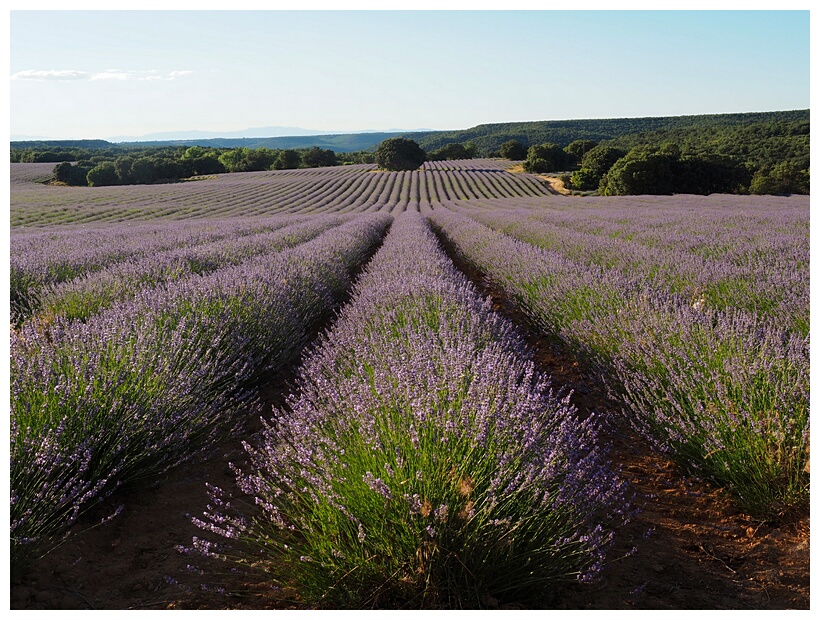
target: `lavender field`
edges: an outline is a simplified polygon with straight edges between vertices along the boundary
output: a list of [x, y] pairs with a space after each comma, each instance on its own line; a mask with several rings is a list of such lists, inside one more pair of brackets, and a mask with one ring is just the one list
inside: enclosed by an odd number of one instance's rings
[[[510, 161], [434, 161], [413, 172], [383, 172], [370, 165], [226, 174], [171, 184], [88, 188], [43, 185], [53, 164], [12, 164], [10, 212], [11, 558], [14, 575], [48, 564], [51, 553], [83, 523], [115, 522], [133, 486], [212, 455], [212, 447], [229, 437], [245, 446], [246, 462], [227, 464], [232, 480], [210, 480], [208, 504], [189, 508], [202, 534], [167, 551], [213, 560], [231, 570], [261, 571], [277, 587], [294, 588], [300, 605], [312, 607], [426, 607], [561, 606], [562, 592], [596, 587], [640, 541], [626, 541], [626, 525], [640, 517], [636, 492], [612, 451], [617, 437], [642, 442], [679, 477], [702, 480], [759, 527], [780, 527], [804, 518], [809, 508], [809, 196], [736, 196], [567, 197], [556, 195], [537, 177], [509, 171]], [[538, 364], [533, 341], [577, 368], [608, 400], [598, 411], [580, 411], [571, 401], [574, 388]], [[262, 403], [266, 385], [291, 372], [290, 396], [272, 411]], [[249, 418], [266, 420], [261, 433], [250, 433]]]

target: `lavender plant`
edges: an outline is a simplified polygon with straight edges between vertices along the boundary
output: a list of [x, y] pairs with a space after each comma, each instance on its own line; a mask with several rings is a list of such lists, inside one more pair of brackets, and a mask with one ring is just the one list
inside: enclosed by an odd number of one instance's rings
[[627, 407], [627, 419], [677, 461], [730, 491], [742, 509], [761, 519], [777, 519], [786, 512], [808, 506], [809, 355], [808, 342], [798, 330], [783, 329], [771, 319], [735, 309], [721, 311], [698, 304], [615, 270], [607, 271], [600, 266], [574, 262], [557, 253], [535, 248], [439, 207], [430, 218], [465, 257], [519, 304], [533, 326], [546, 336], [557, 340], [608, 380], [611, 389]]
[[276, 229], [290, 222], [287, 217], [256, 219], [252, 218], [154, 224], [120, 224], [112, 226], [77, 229], [69, 226], [55, 227], [37, 231], [12, 231], [10, 247], [10, 292], [13, 322], [19, 323], [38, 307], [45, 289], [123, 263], [144, 260], [162, 252], [188, 249], [222, 239], [233, 239]]
[[641, 337], [625, 340], [613, 365], [622, 388], [622, 400], [634, 414], [630, 422], [659, 448], [700, 476], [732, 492], [741, 508], [762, 519], [778, 519], [809, 504], [809, 340], [745, 312], [695, 313], [682, 309], [658, 322], [658, 316], [648, 316], [641, 329]]
[[284, 249], [304, 242], [316, 236], [325, 230], [349, 220], [353, 216], [336, 216], [328, 215], [312, 217], [272, 231], [243, 236], [235, 236], [217, 241], [192, 247], [181, 248], [146, 256], [139, 260], [123, 261], [109, 267], [69, 281], [45, 288], [40, 297], [38, 315], [42, 317], [60, 315], [66, 318], [86, 319], [91, 315], [112, 304], [138, 295], [140, 291], [195, 274], [206, 274], [226, 266], [235, 265], [255, 256]]
[[722, 202], [734, 197], [707, 198], [678, 196], [673, 204], [636, 204], [632, 208], [620, 202], [591, 203], [587, 201], [570, 209], [559, 203], [512, 207], [492, 202], [485, 208], [477, 208], [474, 202], [452, 203], [452, 208], [495, 229], [532, 244], [554, 251], [575, 262], [599, 265], [611, 273], [618, 271], [643, 278], [654, 286], [667, 289], [694, 304], [720, 310], [740, 309], [771, 317], [803, 334], [808, 335], [808, 275], [809, 238], [805, 223], [808, 211], [807, 200], [776, 198], [767, 202], [767, 209], [755, 209], [752, 200]]
[[46, 326], [30, 321], [11, 333], [11, 554], [14, 567], [49, 550], [83, 511], [125, 481], [154, 476], [206, 449], [214, 439], [232, 431], [241, 411], [259, 412], [253, 382], [292, 360], [306, 344], [314, 326], [334, 308], [350, 286], [350, 274], [375, 249], [391, 219], [387, 215], [362, 216], [290, 251], [263, 256], [205, 276], [195, 276], [147, 291], [129, 302], [115, 305], [83, 322], [58, 317]]
[[252, 496], [261, 513], [254, 517], [223, 490], [213, 487], [210, 510], [194, 522], [220, 539], [194, 541], [198, 551], [266, 570], [277, 583], [296, 583], [307, 604], [323, 607], [399, 606], [416, 607], [482, 607], [490, 600], [543, 602], [563, 580], [589, 580], [601, 570], [613, 534], [610, 528], [627, 517], [624, 489], [604, 460], [595, 416], [580, 422], [567, 397], [551, 389], [548, 379], [537, 372], [519, 334], [483, 301], [443, 254], [420, 215], [408, 213], [399, 217], [333, 328], [304, 362], [299, 381], [299, 393], [291, 398], [288, 409], [275, 412], [257, 446], [246, 445], [252, 466], [236, 472], [240, 492]]

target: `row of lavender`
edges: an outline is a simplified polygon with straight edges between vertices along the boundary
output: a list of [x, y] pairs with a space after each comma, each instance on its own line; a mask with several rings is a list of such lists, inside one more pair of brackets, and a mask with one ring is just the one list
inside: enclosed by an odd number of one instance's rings
[[508, 198], [545, 195], [548, 191], [538, 179], [524, 174], [512, 174], [505, 169], [504, 163], [490, 160], [470, 160], [463, 162], [432, 163], [417, 171], [390, 172], [378, 171], [371, 165], [342, 166], [307, 170], [258, 172], [225, 174], [190, 182], [160, 185], [83, 188], [49, 187], [34, 183], [12, 183], [11, 226], [38, 226], [73, 223], [137, 221], [152, 218], [174, 219], [251, 216], [291, 213], [349, 212], [418, 210], [418, 205], [445, 200], [488, 198]]
[[643, 204], [637, 199], [612, 199], [602, 202], [592, 200], [552, 202], [519, 200], [514, 203], [491, 201], [451, 202], [446, 205], [495, 229], [582, 263], [596, 265], [646, 279], [651, 285], [666, 288], [688, 300], [690, 304], [723, 309], [736, 308], [770, 317], [807, 336], [809, 328], [809, 304], [808, 268], [809, 262], [808, 197], [755, 197], [717, 196], [711, 197], [677, 196], [661, 197]]
[[[203, 275], [227, 266], [239, 264], [255, 256], [270, 253], [308, 241], [328, 229], [356, 217], [352, 215], [343, 216], [326, 215], [322, 216], [289, 217], [284, 216], [265, 224], [274, 230], [252, 234], [234, 234], [206, 243], [188, 244], [152, 254], [150, 239], [146, 250], [141, 250], [134, 256], [120, 260], [102, 269], [90, 270], [87, 263], [83, 265], [82, 274], [69, 280], [28, 290], [25, 308], [47, 319], [53, 316], [84, 319], [117, 301], [123, 301], [138, 295], [141, 291], [196, 274]], [[21, 308], [18, 312], [18, 320], [29, 316]], [[98, 246], [91, 252], [104, 253], [102, 246]], [[118, 229], [113, 227], [109, 230], [115, 237]]]
[[[756, 516], [768, 519], [807, 505], [809, 484], [809, 346], [807, 336], [773, 318], [731, 307], [721, 309], [694, 302], [639, 274], [607, 267], [528, 244], [494, 230], [462, 214], [440, 207], [430, 214], [433, 224], [455, 245], [459, 253], [521, 307], [534, 327], [546, 336], [561, 343], [606, 377], [613, 391], [619, 396], [634, 427], [675, 459], [733, 493], [740, 506]], [[594, 240], [588, 239], [590, 253], [595, 251]]]
[[143, 291], [139, 297], [113, 305], [83, 322], [57, 317], [48, 325], [29, 321], [11, 333], [11, 433], [10, 437], [11, 541], [12, 565], [17, 566], [49, 549], [86, 508], [128, 480], [147, 478], [193, 456], [233, 430], [241, 410], [257, 416], [261, 410], [253, 386], [258, 377], [292, 361], [306, 343], [318, 321], [326, 317], [350, 287], [350, 277], [381, 241], [391, 217], [378, 214], [359, 217], [293, 249], [265, 254], [203, 276], [194, 275]]
[[562, 580], [591, 578], [600, 569], [613, 534], [610, 528], [628, 517], [623, 486], [606, 466], [594, 416], [581, 422], [563, 394], [553, 392], [547, 378], [538, 373], [518, 331], [500, 317], [444, 255], [423, 216], [408, 212], [398, 217], [384, 244], [354, 288], [354, 297], [305, 362], [287, 411], [277, 411], [256, 447], [247, 446], [252, 465], [248, 471], [237, 471], [238, 489], [251, 497], [262, 513], [252, 517], [228, 491], [212, 488], [212, 509], [195, 522], [218, 538], [195, 539], [195, 550], [261, 570], [281, 585], [298, 584], [300, 596], [311, 605], [327, 606], [481, 607], [492, 599], [543, 604]]
[[300, 221], [279, 216], [259, 219], [243, 218], [217, 220], [128, 224], [78, 228], [69, 226], [51, 227], [40, 230], [13, 229], [10, 238], [10, 296], [12, 311], [24, 316], [37, 306], [39, 297], [47, 288], [106, 268], [123, 261], [141, 260], [158, 253], [188, 248], [275, 230], [288, 224]]

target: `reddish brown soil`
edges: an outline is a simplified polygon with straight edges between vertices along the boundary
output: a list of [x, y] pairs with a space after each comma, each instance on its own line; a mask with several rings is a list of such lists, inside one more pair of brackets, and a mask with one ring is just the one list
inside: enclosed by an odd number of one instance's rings
[[[809, 517], [805, 515], [777, 526], [764, 525], [739, 512], [722, 492], [680, 472], [674, 464], [653, 454], [644, 441], [625, 434], [613, 438], [612, 460], [635, 491], [640, 512], [633, 522], [617, 531], [616, 549], [611, 555], [611, 563], [599, 584], [590, 588], [578, 586], [569, 588], [562, 601], [564, 608], [618, 609], [809, 609]], [[607, 411], [608, 402], [602, 390], [585, 379], [574, 362], [568, 362], [544, 345], [536, 354], [543, 367], [550, 371], [556, 384], [576, 387], [571, 401], [582, 411]], [[629, 555], [633, 546], [638, 547], [635, 555]]]
[[[679, 472], [673, 464], [653, 454], [646, 444], [630, 435], [614, 433], [612, 459], [632, 485], [641, 511], [631, 523], [619, 530], [608, 568], [599, 583], [570, 585], [557, 596], [557, 608], [571, 609], [810, 609], [809, 515], [776, 526], [760, 524], [736, 510], [721, 492]], [[232, 475], [225, 463], [242, 461], [242, 450], [237, 441], [226, 442], [208, 462], [183, 466], [150, 488], [132, 490], [125, 499], [125, 512], [107, 525], [80, 532], [11, 585], [11, 609], [244, 609], [299, 608], [296, 597], [273, 590], [257, 577], [227, 572], [225, 564], [177, 553], [176, 545], [189, 546], [192, 538], [202, 533], [191, 524], [188, 514], [202, 513], [207, 503], [205, 482], [231, 487]], [[552, 375], [555, 384], [573, 388], [572, 400], [582, 414], [589, 411], [606, 412], [611, 406], [601, 385], [587, 379], [575, 362], [536, 338], [530, 338], [542, 368]], [[282, 379], [266, 388], [265, 396], [271, 404], [280, 402], [288, 381]], [[495, 296], [497, 309], [514, 317], [515, 312]]]

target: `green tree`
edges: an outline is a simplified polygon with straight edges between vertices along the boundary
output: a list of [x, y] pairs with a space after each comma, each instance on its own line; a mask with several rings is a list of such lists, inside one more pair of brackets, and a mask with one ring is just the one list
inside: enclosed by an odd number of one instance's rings
[[211, 151], [192, 161], [194, 169], [192, 174], [200, 175], [217, 174], [226, 172], [225, 168], [219, 160], [218, 157], [218, 153]]
[[674, 179], [673, 192], [706, 195], [714, 193], [744, 193], [749, 186], [752, 178], [750, 170], [743, 164], [732, 157], [711, 154], [704, 156], [684, 156], [677, 158], [672, 158], [672, 171]]
[[616, 162], [602, 178], [599, 187], [599, 192], [603, 195], [672, 194], [674, 185], [672, 170], [672, 156], [641, 147], [637, 147]]
[[115, 170], [120, 184], [128, 184], [132, 183], [132, 171], [131, 169], [135, 158], [128, 156], [123, 156], [116, 159], [114, 163]]
[[546, 143], [532, 146], [528, 149], [524, 167], [525, 171], [531, 173], [542, 173], [563, 170], [569, 165], [569, 155], [559, 146], [552, 143]]
[[261, 147], [254, 150], [249, 150], [241, 164], [239, 170], [244, 172], [251, 171], [261, 171], [270, 170], [277, 157], [277, 153], [267, 148]]
[[384, 140], [379, 146], [376, 151], [375, 162], [380, 169], [393, 171], [404, 170], [414, 170], [420, 168], [427, 158], [426, 154], [415, 141], [408, 139], [396, 137]]
[[301, 161], [301, 156], [296, 150], [290, 149], [286, 149], [279, 152], [275, 161], [274, 160], [273, 168], [277, 170], [293, 169], [299, 168]]
[[187, 149], [180, 158], [180, 163], [184, 164], [186, 168], [186, 176], [202, 175], [223, 173], [226, 172], [226, 168], [219, 160], [219, 153], [213, 149], [199, 146], [194, 146]]
[[572, 157], [573, 162], [581, 162], [585, 154], [598, 145], [598, 143], [592, 140], [586, 140], [580, 139], [572, 142], [563, 149]]
[[499, 154], [504, 158], [517, 161], [526, 159], [527, 155], [527, 147], [517, 140], [508, 140], [501, 145], [499, 149]]
[[181, 160], [185, 161], [196, 160], [200, 158], [205, 156], [211, 152], [210, 149], [200, 146], [193, 146], [186, 149], [180, 158]]
[[55, 180], [62, 183], [70, 184], [69, 180], [71, 177], [71, 171], [73, 167], [70, 162], [62, 162], [56, 166], [53, 170]]
[[331, 166], [337, 165], [336, 155], [333, 150], [327, 149], [324, 150], [314, 146], [302, 155], [302, 164], [308, 168], [313, 168]]
[[144, 157], [135, 159], [131, 167], [131, 174], [134, 184], [150, 184], [155, 180], [156, 170], [155, 162], [152, 158]]
[[627, 154], [625, 150], [605, 145], [598, 145], [587, 152], [581, 160], [581, 165], [582, 169], [588, 169], [591, 175], [599, 180], [611, 167], [615, 162]]
[[596, 175], [588, 168], [582, 168], [573, 172], [570, 178], [570, 184], [572, 189], [583, 191], [588, 191], [597, 189], [600, 182], [600, 177]]
[[53, 171], [55, 180], [62, 183], [72, 186], [87, 186], [88, 182], [86, 177], [91, 167], [79, 165], [73, 165], [69, 162], [63, 162], [54, 167]]
[[240, 171], [244, 161], [250, 151], [250, 149], [246, 147], [239, 147], [239, 148], [228, 150], [219, 155], [218, 160], [228, 172], [236, 172]]
[[246, 147], [240, 147], [222, 153], [219, 157], [218, 160], [228, 172], [243, 172], [269, 170], [278, 156], [272, 150], [265, 148], [261, 148], [253, 150]]
[[465, 146], [458, 143], [450, 143], [435, 151], [429, 154], [429, 160], [434, 161], [466, 159], [470, 159], [472, 158]]
[[93, 187], [100, 186], [108, 186], [118, 184], [119, 180], [114, 164], [110, 162], [104, 162], [94, 167], [88, 171], [87, 176], [88, 185]]
[[773, 194], [777, 195], [800, 194], [810, 194], [810, 176], [809, 169], [802, 169], [792, 162], [783, 162], [770, 168], [766, 168], [756, 171], [750, 183], [749, 191], [753, 194]]

